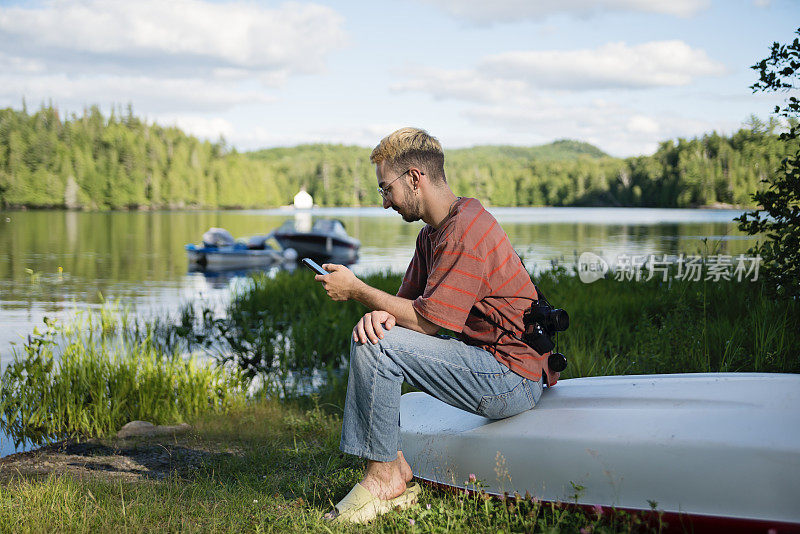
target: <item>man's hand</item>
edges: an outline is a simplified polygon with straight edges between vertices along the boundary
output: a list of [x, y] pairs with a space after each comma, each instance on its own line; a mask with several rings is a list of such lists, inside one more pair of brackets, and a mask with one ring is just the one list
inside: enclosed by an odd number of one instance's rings
[[375, 344], [384, 337], [384, 329], [387, 331], [396, 325], [396, 318], [391, 314], [385, 311], [379, 310], [366, 313], [353, 329], [353, 340], [362, 344], [368, 342]]
[[348, 268], [342, 265], [334, 264], [323, 264], [322, 267], [330, 273], [326, 275], [315, 275], [315, 280], [322, 282], [323, 287], [331, 299], [337, 301], [346, 301], [354, 297], [354, 291], [361, 282]]
[[321, 266], [330, 274], [322, 275], [315, 275], [315, 280], [321, 282], [329, 297], [337, 301], [355, 300], [372, 310], [381, 310], [366, 314], [353, 331], [353, 339], [357, 342], [365, 343], [369, 341], [376, 343], [383, 337], [383, 329], [388, 330], [397, 325], [419, 332], [431, 335], [438, 333], [439, 326], [427, 320], [414, 309], [413, 300], [391, 295], [381, 290], [370, 286], [356, 277], [346, 266], [335, 264], [325, 264]]

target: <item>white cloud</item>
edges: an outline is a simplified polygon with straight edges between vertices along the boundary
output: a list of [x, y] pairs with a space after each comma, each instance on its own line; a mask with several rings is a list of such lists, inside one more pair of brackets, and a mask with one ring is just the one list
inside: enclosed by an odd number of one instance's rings
[[455, 99], [477, 102], [493, 102], [504, 101], [510, 98], [519, 99], [529, 91], [529, 87], [526, 82], [518, 80], [497, 78], [487, 79], [474, 70], [440, 70], [428, 68], [422, 68], [406, 74], [413, 78], [406, 81], [394, 84], [391, 89], [398, 92], [411, 91], [418, 91], [428, 93], [438, 100]]
[[132, 2], [109, 0], [61, 0], [48, 2], [38, 7], [7, 7], [0, 9], [0, 44], [24, 57], [46, 58], [51, 64], [109, 65], [125, 70], [150, 72], [154, 69], [205, 72], [221, 68], [231, 68], [252, 71], [298, 73], [316, 72], [324, 67], [325, 59], [331, 51], [344, 45], [346, 38], [343, 28], [343, 18], [330, 8], [318, 5], [291, 3], [270, 10], [248, 2], [218, 3], [200, 0], [139, 0]]
[[639, 114], [640, 115], [634, 115], [629, 118], [626, 124], [626, 130], [634, 133], [649, 134], [658, 134], [660, 127], [657, 121], [651, 117]]
[[578, 139], [594, 144], [611, 155], [623, 157], [641, 154], [651, 154], [657, 149], [659, 142], [669, 138], [696, 136], [714, 129], [734, 130], [736, 123], [719, 124], [672, 115], [646, 115], [623, 105], [603, 100], [596, 100], [591, 103], [577, 106], [567, 102], [549, 102], [547, 106], [524, 108], [500, 105], [476, 107], [464, 113], [467, 118], [479, 125], [509, 132], [518, 137], [538, 139], [542, 142], [560, 138]]
[[437, 5], [456, 17], [482, 24], [498, 22], [510, 22], [525, 19], [539, 20], [556, 14], [567, 14], [584, 17], [612, 11], [623, 11], [664, 14], [682, 17], [690, 17], [710, 6], [711, 0], [562, 0], [555, 2], [548, 0], [496, 0], [489, 2], [485, 0], [423, 0], [429, 3]]
[[[394, 85], [393, 90], [424, 92], [439, 100], [460, 100], [472, 105], [461, 113], [469, 121], [496, 132], [498, 138], [511, 133], [527, 142], [542, 142], [563, 137], [588, 141], [615, 155], [623, 156], [653, 152], [661, 140], [672, 137], [696, 135], [716, 126], [707, 122], [673, 118], [669, 116], [643, 113], [628, 106], [618, 89], [645, 91], [652, 88], [686, 86], [699, 77], [723, 74], [724, 67], [708, 57], [704, 51], [693, 48], [681, 41], [658, 41], [635, 45], [611, 43], [595, 49], [564, 51], [515, 51], [485, 57], [479, 60], [475, 68], [462, 70], [410, 69], [405, 73], [407, 79]], [[591, 100], [593, 90], [608, 100], [597, 99]]]
[[235, 84], [195, 78], [172, 78], [162, 79], [143, 76], [84, 76], [74, 77], [61, 73], [39, 75], [7, 74], [0, 75], [0, 103], [7, 105], [18, 105], [23, 96], [30, 103], [53, 101], [59, 106], [77, 110], [88, 104], [107, 105], [133, 103], [137, 110], [156, 112], [195, 111], [199, 110], [216, 111], [226, 110], [239, 105], [272, 102], [275, 98], [261, 91], [241, 89]]
[[35, 75], [44, 73], [48, 70], [44, 62], [38, 60], [18, 57], [7, 54], [0, 50], [0, 73], [14, 73], [28, 75]]
[[446, 70], [423, 67], [403, 72], [404, 81], [391, 85], [392, 90], [403, 92], [424, 92], [439, 100], [453, 99], [478, 103], [509, 102], [525, 105], [541, 102], [543, 91], [565, 91], [584, 92], [607, 89], [640, 89], [689, 85], [696, 77], [721, 75], [726, 71], [723, 65], [710, 59], [703, 50], [694, 49], [682, 41], [657, 41], [630, 46], [624, 43], [609, 43], [598, 48], [567, 51], [515, 51], [483, 57], [474, 69]]
[[[137, 113], [196, 115], [222, 112], [241, 106], [275, 102], [275, 89], [295, 75], [323, 72], [330, 53], [347, 44], [343, 17], [328, 7], [309, 3], [287, 3], [270, 9], [251, 2], [216, 2], [209, 0], [137, 0], [129, 3], [111, 0], [52, 0], [32, 5], [0, 6], [0, 105], [19, 105], [23, 97], [31, 105], [50, 101], [64, 111], [78, 111], [90, 103], [105, 106], [132, 103]], [[201, 135], [227, 125], [184, 122], [190, 130]]]
[[614, 88], [633, 88], [688, 85], [695, 77], [721, 75], [726, 71], [723, 65], [710, 59], [703, 50], [694, 49], [682, 41], [654, 41], [631, 46], [623, 42], [609, 43], [595, 49], [532, 51], [515, 51], [489, 56], [483, 59], [478, 67], [479, 72], [505, 79], [525, 80], [534, 86], [555, 89], [584, 90]]
[[259, 126], [245, 131], [240, 131], [226, 139], [245, 149], [258, 149], [267, 146], [290, 146], [307, 143], [333, 143], [371, 147], [375, 146], [380, 139], [397, 129], [409, 125], [400, 123], [392, 124], [371, 124], [356, 126], [338, 126], [311, 128], [302, 132], [289, 133]]
[[164, 126], [175, 126], [187, 133], [202, 139], [206, 139], [215, 142], [223, 135], [229, 141], [235, 134], [235, 127], [231, 122], [223, 118], [217, 117], [207, 117], [192, 115], [169, 115], [163, 115], [155, 116], [151, 119], [158, 124]]

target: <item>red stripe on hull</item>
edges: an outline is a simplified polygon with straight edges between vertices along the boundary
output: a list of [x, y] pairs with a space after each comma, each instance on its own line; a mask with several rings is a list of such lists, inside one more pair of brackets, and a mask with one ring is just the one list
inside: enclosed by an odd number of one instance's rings
[[[777, 521], [684, 513], [654, 510], [601, 506], [604, 515], [611, 516], [617, 513], [635, 514], [642, 518], [644, 523], [652, 526], [662, 533], [687, 533], [700, 534], [705, 533], [748, 534], [753, 533], [800, 534], [800, 523], [790, 523]], [[540, 500], [541, 504], [554, 505], [562, 509], [574, 511], [581, 510], [593, 519], [598, 516], [594, 505], [555, 502]], [[418, 481], [434, 488], [446, 491], [464, 492], [465, 486], [455, 486], [432, 481], [416, 476]], [[485, 492], [496, 499], [515, 497]], [[465, 489], [471, 494], [477, 493], [474, 489]]]

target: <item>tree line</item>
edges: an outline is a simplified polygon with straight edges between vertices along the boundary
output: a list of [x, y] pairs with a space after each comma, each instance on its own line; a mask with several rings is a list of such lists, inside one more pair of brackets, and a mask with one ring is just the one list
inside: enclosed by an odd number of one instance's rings
[[[177, 128], [150, 124], [134, 116], [132, 109], [114, 111], [107, 117], [96, 107], [87, 108], [82, 114], [63, 117], [54, 106], [43, 106], [37, 111], [0, 109], [0, 206], [5, 208], [28, 207], [37, 208], [54, 207], [75, 209], [242, 208], [272, 207], [289, 204], [298, 190], [305, 187], [319, 206], [378, 206], [374, 168], [369, 162], [369, 147], [317, 144], [240, 153], [228, 147], [223, 139], [215, 143], [196, 139]], [[779, 136], [780, 124], [773, 119], [766, 123], [753, 117], [747, 125], [729, 137], [713, 132], [697, 138], [663, 141], [653, 155], [622, 159], [609, 156], [590, 144], [566, 139], [538, 147], [484, 146], [446, 151], [446, 173], [456, 194], [474, 196], [487, 204], [501, 206], [600, 206], [697, 207], [722, 203], [748, 207], [754, 205], [750, 195], [761, 188], [761, 181], [775, 172], [790, 149]]]

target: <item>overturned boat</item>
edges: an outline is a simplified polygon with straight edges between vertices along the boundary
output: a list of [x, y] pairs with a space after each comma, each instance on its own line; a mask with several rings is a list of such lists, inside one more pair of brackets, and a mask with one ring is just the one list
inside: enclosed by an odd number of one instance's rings
[[429, 482], [466, 489], [470, 474], [475, 474], [488, 493], [529, 493], [540, 500], [639, 511], [659, 510], [673, 527], [693, 530], [800, 530], [800, 375], [783, 374], [725, 373], [594, 377], [564, 380], [544, 391], [536, 408], [505, 420], [492, 420], [454, 408], [423, 393], [408, 393], [401, 398], [401, 431], [403, 451], [416, 476]]
[[288, 220], [271, 234], [284, 249], [294, 249], [300, 257], [309, 257], [317, 259], [340, 261], [344, 263], [353, 262], [357, 259], [361, 241], [348, 235], [345, 229], [343, 222], [337, 219], [319, 219], [313, 225], [309, 231], [304, 231], [298, 228], [294, 220]]
[[270, 235], [260, 235], [251, 237], [246, 241], [236, 241], [227, 230], [220, 228], [212, 228], [203, 234], [203, 241], [201, 245], [191, 244], [184, 245], [190, 266], [204, 270], [216, 270], [239, 269], [262, 267], [294, 259], [298, 256], [291, 251], [280, 250], [269, 243]]

